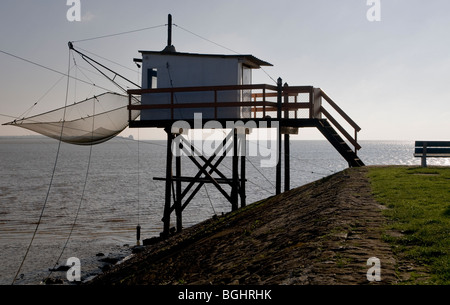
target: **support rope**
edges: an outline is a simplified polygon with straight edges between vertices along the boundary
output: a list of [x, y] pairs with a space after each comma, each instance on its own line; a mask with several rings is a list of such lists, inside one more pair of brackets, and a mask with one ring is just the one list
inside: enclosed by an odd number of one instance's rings
[[139, 130], [140, 130], [138, 127], [138, 136], [137, 147], [138, 151], [137, 160], [138, 161], [137, 168], [137, 186], [138, 190], [137, 192], [138, 210], [138, 226], [140, 226], [140, 134]]
[[[67, 246], [72, 234], [77, 221], [84, 197], [88, 179], [91, 161], [93, 146], [94, 145], [90, 145], [88, 160], [86, 172], [83, 187], [81, 196], [75, 216], [73, 223], [72, 223], [70, 231], [68, 236], [59, 256], [58, 257], [54, 266], [55, 267], [50, 270], [50, 272], [44, 282], [45, 283], [48, 278], [49, 278], [53, 271], [59, 263], [60, 260]], [[92, 123], [92, 139], [94, 135], [94, 122], [95, 120], [93, 118]], [[95, 101], [93, 104], [93, 114], [95, 118]]]
[[[58, 146], [55, 160], [49, 185], [44, 203], [41, 210], [40, 215], [31, 239], [24, 256], [20, 265], [16, 273], [12, 282], [12, 286], [15, 282], [19, 274], [28, 255], [30, 249], [34, 240], [41, 222], [48, 200], [50, 192], [52, 187], [55, 174], [58, 162], [61, 145], [62, 141], [58, 141]], [[61, 129], [60, 138], [61, 140], [63, 133], [64, 125], [66, 112], [66, 108], [68, 100], [69, 89], [70, 77], [68, 77], [67, 80], [66, 87], [65, 100], [65, 104]], [[71, 52], [69, 49], [69, 62], [68, 66], [67, 77], [70, 73]]]
[[7, 55], [26, 62], [44, 69], [48, 70], [66, 77], [71, 78], [89, 85], [93, 85], [97, 87], [106, 91], [110, 91], [110, 90], [103, 87], [97, 86], [96, 85], [80, 79], [74, 78], [76, 77], [71, 76], [67, 73], [62, 72], [57, 70], [43, 65], [24, 58], [2, 50], [0, 50], [0, 53]]
[[[186, 32], [199, 38], [215, 45], [222, 48], [227, 50], [236, 54], [242, 54], [232, 49], [220, 44], [202, 36], [191, 31], [183, 27], [176, 24], [173, 24], [173, 26], [175, 26]], [[276, 85], [277, 83], [277, 82], [266, 70], [261, 67], [260, 68]]]
[[89, 38], [72, 41], [73, 42], [81, 42], [95, 40], [106, 38], [123, 35], [127, 34], [134, 33], [151, 29], [154, 29], [166, 26], [166, 24], [160, 24], [162, 25], [158, 25], [144, 28], [122, 32], [111, 34], [105, 35]]
[[214, 207], [211, 199], [206, 186], [205, 183], [203, 186], [206, 192], [206, 194], [209, 200], [211, 206], [214, 213], [214, 215], [218, 215], [217, 214]]

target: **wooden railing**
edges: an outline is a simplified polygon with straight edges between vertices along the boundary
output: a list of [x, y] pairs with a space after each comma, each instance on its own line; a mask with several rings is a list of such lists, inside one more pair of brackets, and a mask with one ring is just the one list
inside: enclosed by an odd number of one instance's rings
[[339, 124], [333, 116], [321, 105], [320, 110], [325, 116], [341, 133], [355, 148], [355, 152], [362, 148], [357, 141], [358, 133], [361, 129], [334, 101], [324, 92], [320, 89], [320, 96], [324, 98], [333, 109], [354, 129], [354, 138], [343, 128], [341, 124]]
[[[253, 118], [265, 119], [271, 113], [273, 119], [322, 119], [322, 113], [325, 117], [355, 148], [355, 152], [361, 148], [357, 140], [357, 134], [361, 129], [328, 95], [319, 88], [315, 88], [311, 86], [276, 86], [264, 84], [255, 84], [251, 85], [210, 86], [200, 87], [187, 87], [128, 90], [129, 98], [129, 119], [131, 122], [131, 112], [138, 110], [165, 109], [170, 110], [170, 116], [171, 120], [175, 120], [174, 109], [201, 108], [214, 108], [214, 115], [210, 119], [218, 119], [220, 109], [226, 107], [250, 107]], [[133, 104], [134, 96], [146, 94], [161, 94], [161, 93], [170, 95], [169, 104]], [[190, 92], [210, 92], [212, 95], [211, 102], [201, 102], [179, 103], [176, 97], [176, 93], [187, 93]], [[250, 90], [251, 100], [243, 101], [220, 101], [219, 93], [225, 91], [232, 91], [241, 92], [240, 97], [245, 90], [248, 96]], [[354, 129], [354, 136], [351, 136], [347, 131], [331, 114], [323, 105], [322, 99], [326, 101], [330, 107]], [[301, 94], [306, 95], [307, 101], [299, 101], [297, 97]], [[305, 108], [309, 113], [302, 117], [298, 111]], [[244, 118], [240, 117], [231, 119], [251, 119], [251, 117]], [[274, 116], [273, 112], [277, 112]]]
[[[253, 85], [241, 85], [219, 86], [191, 87], [164, 88], [154, 89], [144, 89], [128, 90], [129, 98], [129, 104], [128, 108], [130, 112], [130, 119], [131, 117], [131, 110], [165, 109], [171, 109], [171, 120], [175, 119], [174, 113], [174, 109], [199, 108], [214, 108], [214, 117], [210, 119], [218, 119], [218, 112], [219, 108], [228, 107], [255, 107], [264, 112], [265, 112], [277, 107], [277, 103], [269, 101], [265, 98], [269, 97], [269, 92], [277, 91], [277, 87], [275, 86], [263, 84], [257, 84]], [[247, 101], [231, 101], [221, 102], [218, 97], [218, 93], [224, 91], [243, 91], [245, 90], [255, 91], [256, 90], [261, 92], [264, 101], [257, 102]], [[160, 104], [132, 105], [132, 95], [153, 94], [157, 94], [159, 93], [165, 93], [170, 94], [170, 104]], [[191, 92], [212, 92], [214, 97], [212, 102], [184, 103], [178, 103], [176, 99], [176, 93], [188, 93]]]

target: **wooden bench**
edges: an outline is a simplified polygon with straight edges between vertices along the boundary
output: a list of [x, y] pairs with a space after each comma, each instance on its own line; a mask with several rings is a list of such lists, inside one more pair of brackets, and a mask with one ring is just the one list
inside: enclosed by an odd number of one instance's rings
[[434, 157], [432, 158], [441, 157], [450, 157], [450, 141], [415, 141], [415, 150], [414, 157], [418, 157], [422, 158], [422, 167], [427, 167], [426, 158], [429, 157]]

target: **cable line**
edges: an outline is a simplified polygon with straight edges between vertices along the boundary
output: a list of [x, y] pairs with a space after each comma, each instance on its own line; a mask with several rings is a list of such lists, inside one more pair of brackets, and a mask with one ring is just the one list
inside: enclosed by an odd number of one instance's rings
[[[89, 154], [86, 172], [81, 196], [75, 216], [74, 220], [71, 226], [71, 228], [68, 236], [63, 247], [59, 256], [57, 259], [53, 269], [51, 269], [49, 274], [45, 280], [44, 279], [44, 283], [45, 283], [55, 269], [59, 262], [66, 248], [71, 237], [78, 218], [85, 195], [85, 192], [87, 184], [92, 156], [93, 145], [90, 145]], [[94, 126], [95, 126], [94, 122], [95, 120], [93, 118], [92, 123], [92, 130], [91, 135], [93, 139], [94, 136]], [[95, 118], [95, 103], [93, 103], [93, 112]]]
[[131, 71], [134, 72], [139, 72], [139, 70], [133, 69], [131, 68], [114, 61], [99, 55], [85, 49], [81, 48], [78, 45], [77, 48], [85, 53], [87, 53], [100, 58], [104, 60], [109, 62], [126, 69]]
[[214, 215], [218, 215], [217, 214], [213, 205], [212, 201], [210, 197], [207, 189], [205, 183], [203, 186], [206, 192], [206, 194], [209, 200], [211, 206], [214, 213]]
[[9, 117], [7, 118], [12, 118], [16, 119], [17, 117], [9, 115], [3, 114], [0, 113], [0, 116]]
[[[95, 69], [105, 77], [108, 79], [121, 89], [122, 91], [127, 92], [127, 90], [125, 89], [116, 82], [114, 80], [115, 77], [118, 76], [124, 80], [137, 87], [137, 88], [141, 88], [142, 87], [127, 78], [116, 72], [107, 67], [83, 53], [75, 49], [72, 42], [69, 42], [68, 45], [69, 45], [69, 49], [74, 51], [79, 54], [82, 58], [84, 60]], [[112, 79], [109, 77], [103, 72], [93, 64], [93, 63], [114, 74], [115, 75]]]
[[[58, 142], [58, 146], [55, 160], [49, 186], [47, 192], [45, 200], [41, 210], [40, 215], [31, 239], [24, 256], [20, 265], [12, 282], [12, 286], [14, 284], [20, 271], [21, 270], [26, 259], [39, 227], [46, 207], [52, 186], [58, 162], [61, 145], [62, 141], [61, 140]], [[70, 78], [68, 76], [66, 85], [65, 104], [61, 129], [60, 138], [62, 138], [64, 126], [66, 112], [66, 108], [68, 100]], [[69, 49], [69, 60], [67, 76], [70, 72], [71, 53]]]
[[27, 59], [13, 54], [2, 50], [0, 50], [0, 53], [7, 55], [26, 62], [42, 68], [53, 72], [67, 77], [81, 82], [89, 85], [93, 85], [97, 87], [106, 91], [110, 91], [110, 89], [106, 89], [106, 88], [98, 86], [81, 79], [79, 79], [68, 74], [49, 67], [43, 65]]
[[[220, 47], [234, 53], [239, 55], [240, 53], [236, 51], [218, 43], [211, 40], [193, 32], [187, 29], [176, 24], [173, 24], [173, 26], [175, 26], [186, 32], [191, 34], [201, 39]], [[277, 83], [277, 81], [270, 75], [269, 75], [267, 71], [261, 67], [260, 68], [276, 85]]]
[[193, 32], [176, 24], [172, 24], [175, 26], [195, 36], [213, 44], [220, 47], [232, 52], [236, 54], [242, 54], [240, 53], [222, 45], [204, 37]]
[[111, 37], [128, 34], [138, 32], [147, 30], [152, 29], [158, 28], [166, 26], [166, 24], [161, 24], [163, 25], [158, 25], [144, 28], [133, 30], [122, 32], [111, 34], [105, 35], [89, 38], [77, 40], [71, 41], [74, 42], [81, 42], [94, 40], [106, 38]]

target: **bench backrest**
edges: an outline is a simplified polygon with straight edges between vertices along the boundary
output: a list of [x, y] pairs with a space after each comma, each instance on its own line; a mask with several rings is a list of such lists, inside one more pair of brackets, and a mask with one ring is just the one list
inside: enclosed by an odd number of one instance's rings
[[450, 141], [416, 141], [415, 144], [415, 156], [420, 156], [425, 154], [426, 156], [433, 157], [450, 157]]

